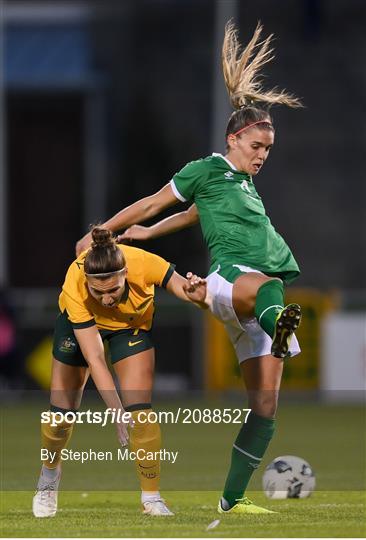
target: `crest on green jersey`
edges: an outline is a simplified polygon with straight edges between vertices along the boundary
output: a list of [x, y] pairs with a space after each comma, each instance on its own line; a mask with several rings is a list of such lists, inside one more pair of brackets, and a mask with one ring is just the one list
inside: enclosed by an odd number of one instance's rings
[[250, 193], [250, 189], [248, 183], [248, 181], [247, 180], [243, 180], [243, 181], [240, 186], [243, 191], [245, 190]]

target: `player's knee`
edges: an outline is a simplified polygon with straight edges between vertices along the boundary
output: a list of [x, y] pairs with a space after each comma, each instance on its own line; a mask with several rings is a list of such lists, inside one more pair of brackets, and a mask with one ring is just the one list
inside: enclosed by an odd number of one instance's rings
[[[56, 390], [51, 390], [50, 400], [51, 404], [50, 408], [51, 412], [76, 412], [80, 406], [81, 401], [85, 384], [85, 375], [84, 380], [75, 382], [75, 388], [70, 389]], [[55, 402], [59, 405], [54, 405]]]
[[276, 414], [278, 402], [278, 392], [264, 391], [262, 392], [258, 392], [255, 396], [250, 399], [249, 405], [251, 409], [256, 415], [267, 418], [274, 418]]

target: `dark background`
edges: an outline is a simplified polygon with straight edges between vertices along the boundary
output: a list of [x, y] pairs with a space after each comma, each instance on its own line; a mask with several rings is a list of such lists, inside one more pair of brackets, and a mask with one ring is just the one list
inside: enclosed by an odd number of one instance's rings
[[[248, 42], [259, 19], [264, 27], [263, 37], [273, 33], [276, 58], [264, 71], [263, 86], [285, 88], [301, 98], [305, 107], [299, 111], [275, 106], [272, 111], [276, 134], [275, 145], [264, 168], [254, 181], [273, 223], [292, 249], [303, 273], [295, 284], [302, 292], [299, 297], [305, 312], [318, 315], [302, 323], [302, 361], [287, 367], [317, 374], [311, 384], [318, 385], [322, 355], [322, 321], [328, 309], [366, 311], [365, 201], [366, 85], [366, 2], [362, 0], [171, 0], [25, 1], [7, 0], [1, 4], [0, 160], [0, 387], [7, 386], [1, 376], [24, 379], [24, 375], [47, 387], [40, 374], [49, 370], [50, 343], [57, 309], [57, 299], [66, 270], [73, 259], [75, 244], [93, 222], [103, 221], [127, 205], [160, 189], [188, 162], [225, 149], [224, 134], [226, 121], [231, 111], [221, 75], [220, 54], [225, 23], [233, 14], [242, 44]], [[159, 373], [166, 374], [160, 388], [204, 388], [211, 370], [210, 343], [217, 330], [205, 331], [206, 320], [192, 308], [158, 291], [155, 327]], [[190, 270], [206, 276], [209, 258], [198, 226], [140, 245], [175, 263], [181, 275]], [[309, 375], [293, 375], [299, 387], [307, 387]], [[156, 218], [187, 208], [181, 204]], [[361, 355], [356, 344], [348, 357]], [[233, 351], [222, 348], [225, 359]]]
[[[254, 3], [238, 1], [238, 20], [241, 42], [247, 42], [260, 18], [266, 34], [275, 34], [276, 59], [266, 70], [265, 85], [284, 87], [302, 98], [305, 106], [303, 110], [272, 109], [276, 131], [275, 146], [264, 169], [255, 181], [274, 225], [291, 246], [303, 271], [298, 284], [324, 289], [335, 288], [360, 289], [365, 286], [365, 117], [366, 3], [362, 0], [258, 0]], [[26, 31], [46, 31], [43, 50], [54, 46], [56, 32], [83, 32], [89, 74], [93, 74], [104, 103], [105, 153], [104, 185], [106, 201], [102, 214], [88, 215], [91, 221], [103, 220], [128, 204], [159, 189], [187, 162], [225, 148], [212, 148], [213, 100], [215, 4], [214, 0], [125, 0], [121, 2], [84, 3], [92, 8], [87, 20], [71, 24], [42, 24], [11, 22], [4, 26], [8, 33], [7, 70], [15, 69], [17, 49], [28, 48]], [[83, 100], [90, 89], [38, 83], [33, 73], [42, 67], [43, 58], [37, 55], [28, 82], [5, 84], [8, 188], [8, 283], [11, 287], [60, 286], [67, 266], [73, 257], [74, 243], [85, 231], [85, 207], [87, 199], [97, 188], [82, 188], [85, 165], [83, 154], [86, 150], [83, 128]], [[192, 269], [204, 275], [207, 269], [206, 253], [199, 227], [151, 242], [146, 247], [175, 262], [181, 272]], [[18, 48], [12, 48], [10, 36], [18, 32]], [[19, 250], [18, 238], [24, 239]]]

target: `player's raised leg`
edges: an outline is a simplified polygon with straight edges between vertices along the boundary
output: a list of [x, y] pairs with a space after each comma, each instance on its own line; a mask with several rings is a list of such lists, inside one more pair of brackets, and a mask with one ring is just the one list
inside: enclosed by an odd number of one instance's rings
[[233, 286], [233, 307], [240, 321], [244, 317], [249, 317], [254, 314], [260, 326], [272, 339], [272, 343], [271, 354], [276, 357], [283, 358], [287, 356], [291, 340], [294, 333], [301, 321], [301, 307], [297, 304], [290, 304], [284, 308], [284, 287], [281, 279], [273, 279], [260, 273], [249, 273], [241, 275], [237, 278]]

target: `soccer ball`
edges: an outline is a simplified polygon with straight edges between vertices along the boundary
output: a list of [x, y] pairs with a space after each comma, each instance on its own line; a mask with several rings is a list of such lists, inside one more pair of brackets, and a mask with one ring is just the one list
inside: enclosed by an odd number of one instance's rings
[[300, 498], [304, 498], [310, 496], [315, 487], [315, 477], [311, 467], [304, 459], [294, 456], [282, 456], [274, 459], [266, 468], [263, 477], [263, 489], [267, 497], [273, 499]]

